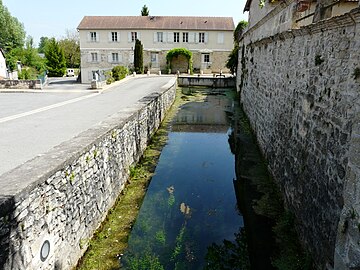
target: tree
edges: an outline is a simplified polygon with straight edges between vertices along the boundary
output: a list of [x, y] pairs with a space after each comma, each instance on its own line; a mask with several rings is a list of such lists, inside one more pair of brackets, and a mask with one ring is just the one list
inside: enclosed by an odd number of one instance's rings
[[12, 17], [6, 6], [3, 5], [2, 0], [0, 0], [0, 30], [1, 28], [0, 35], [0, 48], [3, 48], [7, 52], [14, 48], [23, 47], [25, 39], [25, 32], [23, 24], [20, 23], [16, 17]]
[[7, 66], [11, 71], [15, 70], [17, 67], [16, 63], [19, 61], [21, 62], [23, 66], [33, 68], [34, 72], [32, 73], [40, 73], [44, 71], [46, 69], [45, 64], [45, 60], [41, 57], [38, 54], [38, 52], [36, 48], [34, 48], [33, 39], [31, 36], [27, 36], [25, 47], [19, 47], [15, 48], [8, 52], [6, 56]]
[[142, 8], [141, 12], [141, 16], [149, 16], [149, 10], [147, 6], [145, 4]]
[[45, 50], [46, 63], [48, 70], [48, 74], [49, 76], [60, 77], [64, 75], [66, 71], [66, 63], [63, 50], [60, 48], [59, 43], [54, 39], [56, 38], [51, 38], [48, 43]]
[[135, 72], [138, 73], [143, 73], [143, 46], [140, 40], [136, 39], [135, 43], [134, 56], [134, 64]]
[[226, 63], [226, 67], [230, 69], [231, 73], [236, 73], [238, 64], [238, 60], [239, 44], [240, 40], [244, 30], [248, 24], [248, 22], [244, 21], [240, 21], [234, 31], [234, 37], [233, 35], [234, 41], [234, 47], [228, 58], [227, 62]]
[[234, 31], [234, 42], [235, 44], [239, 44], [240, 39], [243, 33], [243, 30], [247, 27], [248, 23], [249, 22], [242, 20], [244, 21], [240, 21], [237, 25]]
[[49, 38], [47, 37], [41, 37], [40, 40], [38, 48], [38, 52], [41, 53], [45, 53], [45, 48], [49, 40]]
[[67, 30], [66, 37], [60, 40], [59, 42], [59, 46], [63, 49], [66, 62], [66, 66], [69, 68], [78, 68], [80, 65], [80, 41], [78, 32], [74, 31], [71, 31]]

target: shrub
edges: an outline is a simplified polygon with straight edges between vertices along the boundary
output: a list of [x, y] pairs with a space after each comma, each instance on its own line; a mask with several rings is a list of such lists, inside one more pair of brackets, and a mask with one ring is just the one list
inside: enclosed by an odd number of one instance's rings
[[125, 78], [128, 73], [128, 69], [126, 67], [122, 66], [115, 66], [112, 70], [112, 75], [115, 81], [118, 81], [124, 78]]
[[21, 72], [19, 72], [18, 77], [21, 80], [32, 80], [36, 79], [36, 70], [34, 68], [26, 67], [28, 68], [23, 68]]

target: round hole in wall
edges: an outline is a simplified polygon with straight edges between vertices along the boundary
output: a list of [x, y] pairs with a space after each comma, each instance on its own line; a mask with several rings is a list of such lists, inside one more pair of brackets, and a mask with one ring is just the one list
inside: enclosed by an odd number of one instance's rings
[[47, 239], [43, 244], [40, 251], [40, 258], [43, 263], [46, 260], [50, 253], [50, 243]]

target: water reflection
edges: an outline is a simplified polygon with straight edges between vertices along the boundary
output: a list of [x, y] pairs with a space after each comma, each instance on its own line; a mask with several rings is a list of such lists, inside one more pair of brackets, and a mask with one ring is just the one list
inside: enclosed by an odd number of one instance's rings
[[[126, 269], [211, 269], [220, 258], [224, 259], [224, 254], [231, 254], [237, 247], [228, 243], [245, 243], [241, 234], [234, 235], [243, 225], [243, 220], [238, 210], [233, 184], [235, 176], [235, 160], [228, 143], [229, 134], [231, 130], [229, 116], [234, 107], [233, 99], [224, 93], [206, 96], [201, 102], [190, 102], [183, 105], [173, 121], [168, 143], [163, 150], [157, 167], [132, 232], [129, 238], [129, 247], [122, 261]], [[219, 269], [243, 269], [239, 265], [234, 268], [216, 268]]]

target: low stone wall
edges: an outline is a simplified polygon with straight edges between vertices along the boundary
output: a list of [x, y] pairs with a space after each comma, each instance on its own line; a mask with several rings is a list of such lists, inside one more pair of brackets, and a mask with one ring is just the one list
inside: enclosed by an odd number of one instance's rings
[[196, 86], [200, 86], [216, 88], [231, 88], [235, 87], [236, 83], [236, 81], [235, 77], [216, 77], [216, 74], [215, 77], [204, 77], [198, 76], [200, 77], [190, 76], [179, 76], [178, 79], [178, 85], [184, 87]]
[[[95, 230], [105, 218], [108, 210], [113, 204], [123, 189], [129, 176], [129, 167], [137, 162], [145, 149], [150, 138], [159, 126], [169, 108], [174, 100], [176, 92], [176, 83], [174, 78], [166, 87], [142, 99], [132, 108], [114, 115], [95, 127], [60, 145], [46, 154], [36, 158], [1, 176], [0, 215], [0, 269], [38, 269], [71, 269], [86, 250], [88, 242]], [[47, 244], [49, 248], [49, 256], [46, 252], [41, 253], [42, 246], [46, 249]]]
[[42, 89], [42, 85], [41, 80], [0, 80], [0, 89]]
[[359, 195], [360, 185], [360, 67], [360, 9], [356, 9], [348, 14], [310, 25], [301, 29], [284, 32], [253, 43], [245, 36], [240, 48], [237, 86], [240, 93], [243, 106], [250, 120], [257, 137], [259, 145], [268, 161], [269, 168], [282, 189], [288, 207], [295, 213], [297, 220], [297, 228], [305, 246], [311, 251], [319, 269], [360, 269], [360, 199]]

